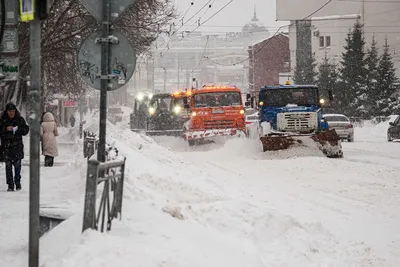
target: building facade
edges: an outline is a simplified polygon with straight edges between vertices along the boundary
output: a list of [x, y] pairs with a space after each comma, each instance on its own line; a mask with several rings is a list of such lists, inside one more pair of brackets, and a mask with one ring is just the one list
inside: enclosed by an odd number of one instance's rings
[[179, 29], [174, 29], [177, 33], [171, 36], [164, 35], [159, 37], [155, 43], [151, 52], [151, 58], [138, 61], [136, 71], [132, 80], [128, 86], [128, 92], [142, 91], [156, 92], [171, 92], [192, 87], [195, 78], [199, 87], [205, 84], [211, 84], [226, 85], [233, 84], [241, 88], [244, 92], [248, 91], [249, 85], [249, 61], [248, 46], [260, 41], [270, 36], [269, 31], [259, 21], [255, 11], [254, 15], [250, 22], [243, 26], [242, 30], [237, 32], [230, 32], [218, 33], [195, 31], [188, 33]]
[[286, 34], [280, 33], [255, 44], [249, 47], [248, 51], [250, 60], [249, 63], [249, 87], [251, 94], [256, 96], [261, 88], [265, 86], [280, 84], [280, 73], [285, 73], [290, 71], [290, 61], [289, 38]]
[[[396, 69], [398, 77], [400, 74], [400, 2], [388, 1], [332, 1], [319, 11], [313, 14], [317, 10], [326, 4], [326, 0], [299, 0], [295, 1], [285, 0], [277, 0], [277, 19], [281, 21], [290, 21], [289, 32], [292, 74], [296, 64], [297, 56], [303, 49], [301, 43], [299, 46], [299, 28], [296, 24], [296, 20], [302, 20], [306, 18], [310, 25], [308, 33], [311, 37], [311, 51], [315, 56], [317, 63], [321, 63], [326, 54], [333, 63], [339, 63], [344, 50], [345, 40], [349, 31], [358, 19], [363, 24], [366, 44], [366, 50], [369, 46], [373, 37], [377, 40], [380, 50], [387, 39]], [[312, 17], [307, 17], [312, 13]]]

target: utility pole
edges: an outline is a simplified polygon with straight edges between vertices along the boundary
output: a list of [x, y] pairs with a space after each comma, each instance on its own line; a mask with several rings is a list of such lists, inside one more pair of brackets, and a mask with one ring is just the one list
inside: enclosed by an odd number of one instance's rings
[[100, 112], [99, 135], [99, 140], [98, 151], [97, 157], [100, 162], [105, 162], [106, 136], [107, 112], [107, 98], [108, 90], [109, 76], [110, 44], [108, 40], [110, 24], [110, 0], [103, 0], [103, 10], [102, 31], [102, 35], [103, 41], [101, 44], [101, 79], [100, 102]]
[[29, 90], [29, 98], [31, 103], [30, 122], [30, 163], [29, 163], [30, 183], [29, 194], [30, 194], [29, 211], [29, 267], [39, 267], [39, 216], [40, 194], [40, 120], [40, 103], [41, 67], [41, 24], [39, 19], [36, 15], [35, 18], [30, 24], [30, 63], [31, 67], [30, 76], [31, 78]]

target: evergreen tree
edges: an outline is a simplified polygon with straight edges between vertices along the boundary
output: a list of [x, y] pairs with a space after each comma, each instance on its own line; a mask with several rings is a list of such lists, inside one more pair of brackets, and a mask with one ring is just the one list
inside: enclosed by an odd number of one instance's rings
[[397, 106], [395, 102], [399, 102], [399, 98], [393, 96], [396, 90], [395, 85], [397, 78], [395, 73], [395, 69], [392, 57], [389, 51], [389, 46], [386, 38], [385, 43], [383, 49], [383, 53], [380, 59], [378, 67], [378, 82], [377, 87], [379, 92], [379, 96], [378, 107], [382, 115], [390, 115], [392, 111], [390, 107]]
[[363, 117], [369, 119], [370, 116], [378, 116], [377, 107], [377, 103], [380, 98], [379, 90], [377, 84], [378, 86], [378, 72], [379, 58], [377, 44], [375, 37], [373, 37], [370, 47], [367, 52], [367, 56], [365, 60], [366, 68], [366, 87], [364, 103]]
[[349, 32], [346, 40], [345, 51], [342, 55], [342, 58], [340, 72], [341, 83], [340, 88], [340, 92], [338, 92], [339, 99], [338, 100], [347, 115], [360, 115], [359, 109], [362, 105], [362, 100], [365, 89], [366, 72], [365, 67], [365, 55], [364, 48], [365, 42], [363, 32], [363, 26], [358, 19], [351, 32]]
[[293, 81], [294, 79], [295, 84], [303, 85], [306, 84], [310, 85], [311, 84], [315, 84], [317, 75], [316, 68], [317, 64], [316, 63], [315, 57], [316, 56], [312, 55], [311, 56], [302, 58], [302, 59], [297, 61], [297, 64], [294, 73]]
[[318, 78], [318, 82], [317, 82], [320, 92], [320, 96], [326, 100], [328, 104], [325, 110], [328, 111], [328, 110], [337, 109], [337, 105], [335, 105], [335, 101], [331, 102], [329, 100], [329, 91], [330, 91], [335, 95], [337, 87], [338, 81], [338, 74], [337, 70], [336, 65], [330, 62], [328, 56], [327, 58], [327, 54], [326, 53], [323, 61], [319, 66]]

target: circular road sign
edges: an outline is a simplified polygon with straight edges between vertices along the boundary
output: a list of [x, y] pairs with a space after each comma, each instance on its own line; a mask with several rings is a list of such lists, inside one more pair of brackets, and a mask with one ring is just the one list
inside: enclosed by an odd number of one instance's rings
[[[136, 56], [133, 47], [127, 38], [119, 32], [112, 31], [109, 37], [114, 40], [118, 40], [116, 44], [115, 42], [110, 43], [109, 71], [111, 75], [115, 75], [115, 79], [109, 79], [107, 91], [112, 91], [120, 88], [128, 82], [134, 73], [136, 62]], [[96, 39], [101, 38], [101, 30], [92, 34], [85, 39], [80, 48], [78, 54], [78, 59], [79, 71], [82, 78], [90, 87], [100, 90], [101, 88], [101, 81], [100, 77], [101, 71], [101, 43], [96, 43]]]

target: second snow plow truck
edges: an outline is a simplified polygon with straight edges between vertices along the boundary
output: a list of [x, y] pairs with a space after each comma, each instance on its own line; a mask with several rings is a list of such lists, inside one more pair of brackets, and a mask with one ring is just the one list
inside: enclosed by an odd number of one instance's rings
[[153, 95], [139, 95], [135, 102], [134, 111], [131, 115], [131, 130], [137, 132], [141, 132], [147, 135], [164, 135], [181, 136], [184, 122], [188, 119], [187, 111], [184, 108], [183, 98], [186, 94], [183, 92], [178, 92], [174, 94], [168, 93], [161, 93]]
[[317, 146], [327, 157], [334, 158], [339, 158], [343, 157], [341, 140], [335, 130], [329, 130], [328, 123], [322, 119], [322, 106], [326, 101], [319, 97], [319, 91], [317, 86], [311, 85], [291, 85], [288, 83], [285, 85], [263, 87], [260, 91], [258, 100], [260, 129], [260, 139], [264, 151], [288, 149], [293, 146]]
[[186, 100], [185, 106], [190, 112], [191, 117], [184, 125], [184, 130], [183, 135], [184, 139], [188, 141], [189, 145], [192, 146], [219, 136], [228, 136], [241, 135], [245, 136], [246, 127], [245, 124], [244, 109], [240, 89], [235, 86], [204, 86], [199, 89], [193, 89], [186, 93], [190, 96], [184, 99]]

